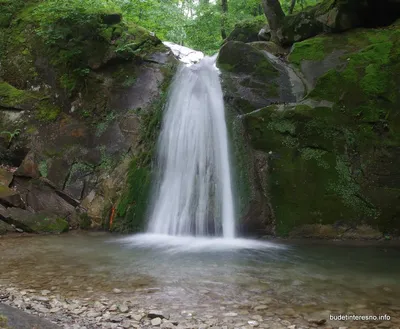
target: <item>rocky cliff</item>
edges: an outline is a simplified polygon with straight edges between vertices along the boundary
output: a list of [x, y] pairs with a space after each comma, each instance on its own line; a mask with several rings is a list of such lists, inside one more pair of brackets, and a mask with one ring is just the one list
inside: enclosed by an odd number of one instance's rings
[[176, 63], [174, 58], [160, 40], [147, 31], [126, 20], [118, 13], [105, 11], [98, 8], [87, 8], [66, 4], [54, 6], [55, 2], [14, 0], [2, 0], [0, 18], [0, 182], [0, 230], [4, 231], [16, 229], [31, 232], [63, 232], [70, 227], [93, 228], [108, 227], [111, 220], [113, 230], [135, 231], [142, 225], [150, 174], [149, 165], [160, 119], [163, 100]]
[[[400, 47], [400, 26], [398, 22], [389, 26], [375, 29], [355, 29], [337, 34], [327, 34], [295, 43], [283, 57], [280, 48], [270, 42], [243, 43], [231, 40], [222, 47], [218, 61], [222, 73], [226, 100], [231, 114], [235, 119], [235, 127], [240, 127], [234, 141], [237, 161], [243, 169], [237, 177], [239, 186], [243, 186], [240, 196], [244, 218], [251, 222], [251, 231], [259, 233], [276, 233], [284, 236], [319, 237], [378, 238], [391, 235], [398, 235], [400, 231], [400, 125], [399, 55]], [[253, 149], [245, 155], [239, 149]]]

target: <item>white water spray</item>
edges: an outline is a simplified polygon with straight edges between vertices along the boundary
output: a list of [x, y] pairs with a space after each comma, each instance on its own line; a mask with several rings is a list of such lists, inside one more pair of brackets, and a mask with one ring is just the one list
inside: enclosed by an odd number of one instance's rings
[[199, 64], [181, 67], [175, 77], [166, 107], [161, 134], [158, 143], [158, 175], [153, 196], [153, 201], [148, 230], [150, 233], [174, 235], [191, 235], [200, 236], [215, 235], [230, 238], [235, 238], [235, 224], [230, 165], [229, 161], [228, 140], [222, 91], [218, 71], [215, 66], [216, 57], [203, 59]]

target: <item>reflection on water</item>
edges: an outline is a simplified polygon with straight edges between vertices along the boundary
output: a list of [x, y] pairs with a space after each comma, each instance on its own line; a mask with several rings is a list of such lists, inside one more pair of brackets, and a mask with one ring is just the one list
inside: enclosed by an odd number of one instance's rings
[[348, 311], [360, 304], [377, 313], [387, 310], [388, 305], [398, 305], [400, 298], [400, 251], [399, 247], [316, 245], [309, 244], [285, 245], [264, 244], [259, 242], [239, 241], [240, 248], [229, 243], [215, 241], [203, 241], [192, 245], [187, 241], [190, 252], [182, 251], [182, 240], [169, 243], [164, 241], [161, 248], [156, 248], [150, 236], [118, 239], [106, 234], [96, 234], [86, 235], [73, 234], [69, 235], [17, 238], [4, 238], [0, 240], [0, 284], [14, 284], [21, 288], [50, 289], [71, 297], [97, 297], [111, 295], [113, 288], [119, 288], [127, 298], [140, 300], [141, 304], [164, 305], [172, 304], [199, 307], [203, 304], [237, 303], [245, 307], [269, 298], [287, 306], [300, 309], [310, 304], [315, 308]]

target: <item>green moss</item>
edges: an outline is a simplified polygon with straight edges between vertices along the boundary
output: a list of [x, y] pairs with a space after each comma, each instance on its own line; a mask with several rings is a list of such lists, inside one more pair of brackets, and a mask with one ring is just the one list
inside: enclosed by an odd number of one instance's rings
[[14, 108], [21, 108], [25, 106], [28, 106], [35, 103], [40, 99], [40, 95], [30, 92], [18, 89], [5, 82], [0, 82], [0, 106]]
[[227, 38], [228, 41], [238, 41], [248, 43], [246, 42], [258, 41], [258, 33], [267, 23], [264, 15], [258, 16], [252, 19], [245, 20], [240, 22], [236, 23], [233, 30]]
[[318, 37], [314, 38], [303, 41], [305, 42], [296, 43], [289, 57], [289, 61], [296, 65], [300, 65], [301, 62], [305, 60], [320, 61], [324, 59], [327, 53], [325, 47], [326, 41], [324, 37]]
[[[325, 58], [335, 50], [339, 50], [344, 54], [338, 58], [342, 63], [319, 77], [315, 87], [307, 97], [320, 100], [328, 100], [334, 104], [332, 108], [315, 108], [286, 105], [283, 110], [268, 108], [247, 118], [247, 123], [253, 146], [266, 152], [272, 151], [270, 167], [270, 192], [277, 221], [277, 229], [280, 234], [288, 234], [293, 228], [305, 225], [330, 225], [340, 220], [349, 223], [365, 223], [383, 230], [400, 231], [399, 224], [392, 220], [399, 214], [399, 208], [388, 205], [399, 194], [388, 187], [398, 185], [395, 173], [398, 167], [395, 150], [400, 142], [400, 119], [398, 111], [400, 98], [396, 91], [399, 81], [398, 74], [400, 67], [400, 35], [398, 27], [392, 27], [376, 30], [356, 30], [338, 35], [326, 35], [296, 44], [289, 58], [292, 63], [300, 65], [303, 60], [318, 61]], [[390, 179], [384, 178], [379, 174], [383, 169]]]
[[351, 172], [350, 164], [338, 161], [345, 150], [344, 145], [349, 142], [346, 133], [347, 118], [343, 115], [335, 113], [328, 108], [311, 108], [307, 106], [292, 106], [288, 105], [282, 110], [272, 106], [245, 117], [246, 129], [250, 136], [254, 148], [270, 153], [268, 184], [271, 200], [276, 218], [277, 233], [281, 235], [287, 235], [296, 227], [306, 224], [332, 224], [339, 220], [374, 218], [374, 208], [362, 194], [360, 184], [354, 179], [349, 181], [345, 173]]
[[151, 173], [147, 167], [140, 165], [138, 159], [133, 159], [130, 165], [128, 176], [128, 186], [123, 196], [119, 202], [117, 208], [117, 217], [113, 230], [127, 232], [136, 232], [141, 230], [144, 228], [145, 218], [149, 196], [151, 180]]
[[49, 101], [44, 101], [46, 102], [42, 102], [39, 104], [35, 114], [36, 119], [37, 119], [44, 122], [49, 122], [53, 121], [57, 119], [61, 111], [59, 107], [56, 105]]
[[44, 214], [37, 214], [32, 220], [30, 227], [35, 231], [33, 232], [44, 233], [60, 233], [67, 232], [69, 229], [69, 225], [67, 221], [65, 219], [46, 215]]

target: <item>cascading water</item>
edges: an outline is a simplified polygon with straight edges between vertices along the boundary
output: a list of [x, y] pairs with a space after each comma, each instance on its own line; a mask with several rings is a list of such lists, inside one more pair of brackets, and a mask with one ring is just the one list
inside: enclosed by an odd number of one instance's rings
[[234, 238], [235, 234], [235, 224], [230, 165], [229, 160], [228, 140], [222, 90], [219, 78], [219, 72], [215, 66], [216, 57], [207, 57], [197, 64], [189, 66], [182, 66], [176, 75], [172, 85], [164, 116], [162, 129], [158, 143], [158, 175], [153, 193], [153, 200], [148, 230], [149, 233], [163, 234], [179, 236], [188, 235], [202, 236], [213, 235]]

